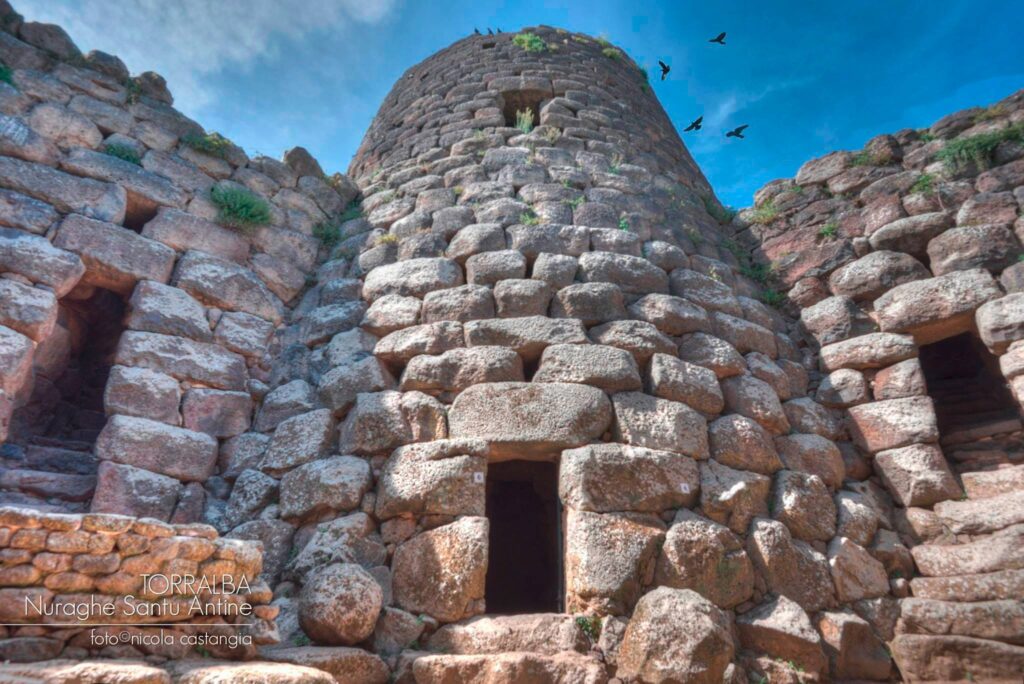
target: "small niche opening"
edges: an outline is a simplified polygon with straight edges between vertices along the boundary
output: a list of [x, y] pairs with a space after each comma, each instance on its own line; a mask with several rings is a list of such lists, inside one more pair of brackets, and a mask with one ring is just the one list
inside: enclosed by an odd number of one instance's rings
[[998, 361], [973, 333], [963, 333], [920, 348], [919, 359], [925, 376], [929, 394], [934, 402], [942, 444], [964, 443], [986, 436], [1021, 428], [1019, 408], [1010, 393], [999, 369]]
[[492, 49], [496, 46], [496, 42], [485, 42], [481, 45], [482, 49]]
[[490, 464], [488, 468], [486, 491], [486, 512], [490, 526], [488, 569], [486, 581], [486, 604], [488, 614], [515, 614], [549, 612], [562, 612], [562, 572], [561, 511], [557, 488], [557, 463], [514, 460]]
[[540, 125], [540, 109], [543, 102], [550, 97], [550, 93], [538, 90], [503, 91], [502, 96], [504, 101], [503, 114], [506, 126], [511, 127], [517, 127], [518, 112], [530, 110], [532, 118], [533, 127]]
[[127, 192], [127, 203], [125, 217], [123, 226], [140, 234], [144, 226], [157, 215], [160, 205], [135, 193]]

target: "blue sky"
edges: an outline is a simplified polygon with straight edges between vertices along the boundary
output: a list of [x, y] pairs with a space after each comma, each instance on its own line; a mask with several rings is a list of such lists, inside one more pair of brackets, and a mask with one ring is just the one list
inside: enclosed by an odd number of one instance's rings
[[[803, 161], [835, 149], [858, 149], [874, 134], [927, 125], [948, 112], [999, 99], [1024, 86], [1024, 53], [1019, 32], [1024, 23], [1024, 3], [998, 0], [791, 2], [600, 2], [459, 0], [446, 3], [398, 0], [14, 0], [15, 8], [31, 20], [56, 22], [65, 27], [83, 50], [96, 48], [122, 56], [133, 73], [153, 69], [166, 77], [182, 111], [254, 152], [275, 156], [296, 143], [310, 148], [328, 172], [346, 168], [381, 100], [405, 69], [477, 28], [500, 27], [507, 31], [542, 23], [607, 37], [653, 71], [660, 58], [674, 68], [664, 84], [652, 73], [655, 92], [680, 129], [699, 113], [705, 115], [705, 130], [683, 138], [724, 203], [748, 206], [755, 190], [772, 179], [792, 176]], [[725, 140], [725, 128], [750, 123], [746, 141]], [[720, 31], [728, 31], [726, 47], [705, 42]]]

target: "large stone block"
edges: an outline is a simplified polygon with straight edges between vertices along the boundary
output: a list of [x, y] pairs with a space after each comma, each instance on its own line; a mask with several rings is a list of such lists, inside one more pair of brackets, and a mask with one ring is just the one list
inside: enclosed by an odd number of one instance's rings
[[99, 459], [130, 465], [188, 482], [194, 481], [203, 482], [213, 473], [217, 458], [217, 441], [208, 435], [142, 418], [119, 415], [110, 418], [97, 439], [95, 453]]
[[766, 476], [741, 470], [736, 470], [720, 464], [713, 460], [700, 464], [701, 482], [701, 508], [707, 517], [728, 527], [738, 534], [744, 533], [753, 517], [768, 515], [768, 499], [771, 487], [771, 479]]
[[939, 435], [936, 417], [931, 399], [927, 397], [909, 397], [859, 405], [848, 409], [850, 432], [855, 442], [864, 449], [871, 453], [922, 443], [933, 443], [938, 441]]
[[572, 509], [599, 512], [633, 511], [655, 513], [670, 509], [692, 506], [696, 502], [700, 485], [698, 467], [694, 460], [676, 453], [616, 444], [598, 444], [562, 451], [560, 464], [559, 491], [562, 503]]
[[[1020, 244], [1008, 225], [967, 225], [948, 230], [930, 241], [927, 248], [932, 272], [938, 276], [953, 272], [977, 268], [983, 268], [993, 272], [998, 272], [1017, 261], [1017, 256], [1021, 249]], [[1016, 204], [1011, 197], [1016, 211]]]
[[464, 332], [467, 346], [498, 346], [510, 348], [522, 356], [524, 361], [529, 362], [539, 358], [546, 347], [556, 344], [589, 344], [582, 322], [574, 319], [552, 319], [540, 316], [509, 319], [475, 320], [464, 324]]
[[104, 394], [104, 407], [108, 415], [117, 414], [151, 419], [173, 425], [179, 425], [181, 421], [178, 410], [181, 394], [178, 380], [168, 375], [144, 368], [116, 365], [111, 368]]
[[520, 383], [505, 382], [474, 385], [460, 394], [453, 404], [448, 416], [451, 437], [483, 439], [491, 444], [493, 460], [518, 459], [547, 459], [564, 449], [576, 447], [598, 439], [606, 430], [612, 418], [611, 404], [601, 390], [584, 385], [557, 383]]
[[[320, 643], [353, 645], [369, 637], [372, 632], [383, 604], [383, 591], [372, 575], [358, 565], [347, 563], [330, 565], [313, 574], [303, 587], [299, 599], [299, 621], [304, 632]], [[334, 681], [328, 675], [327, 680]]]
[[0, 227], [0, 271], [16, 273], [35, 283], [43, 284], [53, 289], [55, 295], [59, 298], [67, 294], [78, 282], [85, 271], [85, 267], [78, 255], [68, 251], [55, 248], [47, 239], [9, 228]]
[[660, 293], [667, 294], [669, 290], [668, 274], [664, 271], [642, 257], [610, 252], [593, 251], [582, 254], [579, 258], [579, 276], [585, 282], [608, 282], [617, 285], [626, 293], [646, 295], [652, 293]]
[[402, 515], [420, 516], [425, 515], [480, 516], [485, 512], [485, 481], [475, 475], [486, 476], [488, 447], [482, 440], [442, 440], [405, 446], [394, 451], [386, 462], [380, 474], [376, 502], [376, 516], [382, 520]]
[[453, 396], [473, 385], [483, 383], [524, 381], [524, 377], [521, 358], [512, 350], [501, 347], [486, 346], [454, 349], [437, 356], [421, 355], [410, 360], [402, 375], [400, 387], [403, 391], [417, 390], [434, 395]]
[[122, 188], [113, 184], [67, 174], [46, 166], [8, 157], [0, 157], [0, 184], [9, 189], [14, 190], [52, 205], [63, 213], [78, 214], [100, 221], [119, 224], [124, 220], [127, 203], [127, 192]]
[[587, 384], [611, 393], [630, 390], [637, 390], [641, 388], [639, 369], [633, 357], [629, 352], [612, 347], [600, 345], [568, 344], [558, 344], [545, 348], [540, 361], [540, 366], [532, 378], [532, 382], [558, 382]]
[[709, 451], [706, 420], [699, 412], [680, 402], [662, 399], [638, 392], [619, 392], [612, 397], [615, 409], [615, 435], [617, 440], [631, 445], [678, 452], [699, 459], [707, 459]]
[[665, 534], [664, 525], [656, 516], [632, 513], [601, 514], [569, 509], [567, 514], [565, 563], [566, 607], [567, 612], [593, 612], [616, 615], [628, 614], [640, 596], [643, 587], [649, 585], [653, 579], [657, 554]]
[[127, 214], [130, 218], [136, 211], [151, 212], [158, 206], [184, 207], [187, 197], [185, 193], [164, 177], [151, 172], [138, 165], [101, 152], [80, 148], [71, 150], [61, 162], [61, 168], [77, 175], [108, 182], [127, 191]]
[[18, 332], [0, 325], [0, 389], [11, 397], [17, 395], [22, 388], [31, 377], [34, 346], [30, 339]]
[[897, 502], [906, 507], [929, 507], [940, 501], [959, 498], [961, 491], [949, 468], [941, 449], [935, 444], [913, 444], [908, 446], [881, 451], [874, 456], [874, 468]]
[[363, 496], [370, 489], [371, 477], [369, 463], [363, 459], [351, 456], [334, 456], [329, 458], [317, 460], [298, 467], [283, 476], [280, 486], [281, 518], [303, 520], [331, 513], [348, 512], [358, 507]]
[[38, 343], [50, 335], [57, 320], [57, 299], [50, 291], [25, 285], [13, 279], [0, 279], [0, 324], [25, 335]]
[[749, 375], [742, 375], [724, 379], [721, 384], [727, 410], [753, 419], [772, 434], [786, 434], [790, 429], [790, 425], [777, 394], [768, 383]]
[[771, 592], [795, 600], [805, 611], [815, 611], [835, 605], [835, 591], [828, 563], [824, 556], [806, 543], [794, 540], [785, 525], [777, 521], [758, 519], [753, 522], [747, 541], [747, 550], [757, 569], [764, 577]]
[[103, 460], [99, 465], [96, 490], [91, 503], [91, 511], [95, 513], [107, 513], [168, 520], [173, 512], [182, 485], [177, 479], [132, 466]]
[[975, 312], [982, 304], [1000, 296], [1001, 291], [997, 283], [987, 271], [980, 269], [953, 272], [933, 278], [906, 283], [889, 290], [875, 301], [874, 306], [879, 326], [883, 332], [911, 334], [919, 345], [927, 344], [972, 329]]
[[189, 380], [220, 389], [241, 391], [245, 389], [245, 383], [248, 377], [244, 358], [217, 345], [199, 342], [175, 336], [129, 330], [121, 335], [114, 362], [121, 365], [143, 367], [169, 375], [180, 380]]
[[425, 532], [398, 546], [394, 554], [392, 565], [395, 602], [409, 612], [427, 614], [442, 622], [452, 622], [483, 612], [483, 603], [488, 553], [488, 520], [481, 517], [463, 517], [450, 524]]
[[277, 428], [259, 466], [261, 470], [275, 476], [281, 475], [296, 467], [322, 457], [328, 453], [335, 424], [333, 417], [328, 409], [319, 409], [292, 417], [282, 422]]
[[342, 452], [369, 456], [386, 454], [404, 444], [447, 438], [446, 407], [434, 398], [417, 391], [400, 392], [384, 391], [359, 394], [354, 408], [350, 411], [340, 429], [339, 448]]
[[396, 294], [407, 296], [423, 297], [430, 292], [454, 287], [463, 284], [462, 268], [455, 262], [444, 258], [417, 258], [377, 267], [368, 273], [364, 281], [363, 296], [367, 301], [372, 302], [379, 297], [388, 294]]
[[1024, 293], [1013, 293], [985, 304], [978, 308], [976, 315], [978, 330], [982, 340], [994, 354], [1003, 354], [1013, 342], [1024, 339]]
[[82, 281], [123, 294], [128, 294], [139, 280], [150, 280], [165, 284], [169, 280], [175, 261], [175, 252], [169, 247], [143, 237], [128, 229], [112, 224], [73, 214], [63, 220], [53, 245], [79, 255], [86, 267]]
[[753, 419], [735, 414], [729, 414], [709, 423], [709, 439], [712, 458], [722, 464], [732, 468], [770, 475], [783, 467], [772, 440], [771, 434]]
[[185, 337], [201, 342], [209, 342], [213, 338], [204, 307], [182, 290], [149, 280], [144, 280], [137, 285], [129, 301], [130, 310], [126, 320], [126, 325], [129, 329]]
[[922, 263], [908, 254], [883, 250], [872, 252], [836, 270], [829, 278], [829, 288], [836, 294], [850, 297], [856, 301], [873, 300], [894, 287], [910, 282], [929, 278], [929, 273]]
[[902, 335], [890, 333], [871, 333], [823, 347], [820, 351], [820, 364], [825, 371], [833, 371], [845, 368], [860, 369], [882, 368], [917, 356], [917, 346], [914, 339], [909, 335]]
[[181, 408], [184, 427], [219, 438], [233, 437], [246, 431], [250, 427], [253, 408], [253, 400], [247, 392], [227, 391], [204, 388], [194, 388], [185, 393]]
[[275, 324], [280, 323], [283, 317], [283, 307], [280, 301], [253, 272], [235, 263], [196, 251], [189, 251], [180, 259], [175, 274], [173, 284], [187, 292], [205, 304], [228, 310], [245, 312], [265, 319]]
[[172, 208], [162, 207], [154, 218], [144, 225], [142, 235], [162, 243], [180, 252], [185, 252], [193, 249], [242, 264], [246, 262], [250, 249], [248, 241], [238, 233], [200, 217]]
[[822, 646], [822, 640], [805, 611], [793, 600], [780, 596], [737, 618], [737, 627], [742, 645], [748, 649], [795, 665], [802, 671], [823, 675], [828, 665]]
[[683, 298], [671, 295], [654, 293], [645, 295], [629, 306], [629, 312], [632, 317], [655, 325], [661, 332], [671, 336], [679, 336], [694, 332], [708, 332], [711, 328], [711, 322], [704, 309]]
[[394, 388], [397, 383], [391, 374], [376, 357], [365, 353], [357, 353], [342, 359], [340, 363], [321, 377], [318, 389], [319, 399], [339, 417], [344, 415], [355, 402], [358, 395], [362, 393], [377, 392]]

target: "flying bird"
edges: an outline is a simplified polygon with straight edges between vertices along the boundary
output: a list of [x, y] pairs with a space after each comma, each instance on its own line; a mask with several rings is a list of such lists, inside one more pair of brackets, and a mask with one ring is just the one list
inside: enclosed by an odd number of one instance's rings
[[671, 67], [667, 65], [663, 62], [659, 60], [658, 63], [661, 70], [661, 80], [664, 81], [671, 69]]
[[683, 130], [686, 132], [697, 130], [701, 130], [703, 117], [701, 116], [693, 121], [688, 127]]
[[720, 45], [725, 45], [726, 32], [723, 32], [714, 38], [709, 40], [708, 42], [722, 44]]
[[745, 124], [738, 127], [726, 133], [726, 137], [736, 137], [742, 139], [744, 138], [743, 131], [749, 126]]

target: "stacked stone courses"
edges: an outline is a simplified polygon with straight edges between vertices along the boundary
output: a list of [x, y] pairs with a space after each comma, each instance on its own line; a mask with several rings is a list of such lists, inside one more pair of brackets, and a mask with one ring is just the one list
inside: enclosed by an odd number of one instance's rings
[[[115, 56], [80, 52], [59, 27], [27, 23], [3, 5], [0, 57], [13, 71], [0, 97], [0, 427], [0, 612], [30, 593], [117, 595], [145, 571], [229, 562], [252, 581], [257, 615], [244, 625], [211, 619], [212, 628], [254, 634], [253, 647], [204, 653], [134, 646], [94, 649], [77, 630], [0, 626], [0, 657], [23, 663], [0, 671], [32, 681], [212, 682], [258, 676], [272, 682], [659, 682], [1009, 679], [1024, 668], [1024, 471], [1019, 418], [1000, 416], [995, 428], [942, 433], [918, 351], [967, 332], [992, 351], [1016, 395], [1024, 310], [1017, 302], [1023, 146], [1010, 136], [993, 149], [987, 167], [951, 168], [936, 157], [952, 140], [1024, 123], [1020, 93], [989, 109], [956, 114], [920, 131], [877, 137], [862, 154], [834, 153], [759, 191], [752, 208], [727, 217], [633, 60], [604, 41], [547, 27], [526, 28], [545, 47], [529, 52], [510, 33], [464, 38], [406, 72], [385, 99], [345, 176], [327, 177], [308, 151], [294, 147], [279, 161], [247, 154], [227, 141], [205, 152], [189, 142], [208, 132], [175, 110], [159, 75], [130, 76]], [[564, 580], [560, 612], [501, 615], [490, 610], [488, 472], [522, 461], [554, 464]], [[248, 232], [225, 225], [210, 195], [239, 187], [266, 201], [270, 220]], [[140, 164], [107, 154], [112, 145], [134, 149]]]

